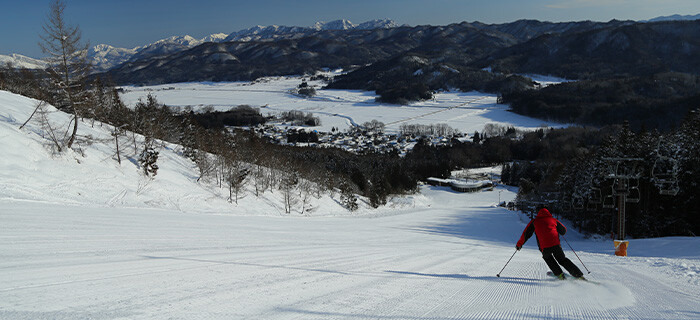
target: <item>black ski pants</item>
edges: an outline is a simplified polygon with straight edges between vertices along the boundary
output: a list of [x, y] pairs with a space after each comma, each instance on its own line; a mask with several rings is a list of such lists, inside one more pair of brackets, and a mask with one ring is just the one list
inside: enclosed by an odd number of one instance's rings
[[575, 277], [581, 277], [583, 273], [571, 260], [566, 257], [560, 245], [557, 245], [552, 247], [546, 248], [542, 250], [543, 258], [551, 270], [555, 275], [559, 275], [563, 272], [559, 265], [563, 266], [569, 273], [571, 275]]

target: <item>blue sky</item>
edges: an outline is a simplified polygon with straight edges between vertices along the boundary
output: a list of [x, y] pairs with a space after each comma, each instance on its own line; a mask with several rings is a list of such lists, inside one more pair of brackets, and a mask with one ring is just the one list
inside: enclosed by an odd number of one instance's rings
[[[613, 19], [625, 19], [640, 20], [675, 14], [692, 15], [700, 13], [700, 0], [430, 0], [308, 0], [304, 1], [288, 0], [249, 0], [245, 1], [201, 0], [196, 1], [174, 0], [64, 0], [67, 5], [66, 18], [69, 23], [80, 26], [84, 39], [89, 41], [92, 45], [104, 43], [120, 47], [134, 47], [175, 35], [189, 35], [198, 38], [214, 33], [229, 33], [257, 25], [289, 25], [308, 26], [318, 21], [329, 21], [344, 18], [356, 23], [374, 19], [389, 18], [400, 24], [418, 25], [423, 24], [442, 25], [464, 21], [480, 21], [488, 23], [500, 23], [523, 19], [534, 19], [550, 21], [574, 21], [583, 20], [606, 21]], [[43, 56], [37, 45], [42, 24], [48, 11], [49, 0], [0, 0], [0, 54], [18, 53], [34, 57]]]

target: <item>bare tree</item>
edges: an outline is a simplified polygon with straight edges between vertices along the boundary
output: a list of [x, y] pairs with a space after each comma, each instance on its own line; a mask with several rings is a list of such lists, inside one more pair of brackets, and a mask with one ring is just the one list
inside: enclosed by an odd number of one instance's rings
[[130, 112], [123, 103], [120, 98], [116, 89], [111, 87], [110, 97], [107, 101], [106, 112], [105, 118], [111, 123], [113, 127], [111, 134], [115, 139], [116, 154], [118, 163], [121, 164], [121, 153], [119, 140], [121, 136], [126, 136], [128, 123], [129, 119], [128, 116]]
[[226, 163], [225, 176], [224, 178], [229, 189], [229, 201], [234, 201], [237, 205], [238, 203], [239, 196], [246, 182], [249, 171], [246, 165], [237, 159], [235, 157], [235, 153], [230, 153], [226, 158]]
[[292, 209], [297, 203], [298, 201], [295, 190], [299, 182], [299, 178], [296, 171], [281, 171], [282, 176], [279, 185], [279, 189], [281, 192], [283, 197], [283, 201], [286, 213], [291, 213]]
[[49, 111], [47, 109], [47, 104], [43, 102], [39, 102], [36, 107], [35, 112], [38, 116], [39, 124], [42, 130], [42, 134], [44, 138], [48, 138], [56, 148], [56, 152], [62, 152], [62, 146], [56, 133], [56, 129], [52, 127], [52, 126], [48, 118]]
[[40, 35], [41, 41], [39, 45], [43, 52], [48, 55], [49, 65], [48, 72], [55, 91], [54, 99], [58, 108], [72, 112], [73, 116], [72, 122], [73, 128], [68, 140], [65, 144], [67, 148], [71, 148], [77, 134], [79, 117], [87, 104], [86, 92], [84, 88], [84, 82], [89, 72], [89, 66], [87, 55], [89, 45], [81, 42], [81, 33], [79, 27], [68, 25], [64, 19], [65, 2], [56, 0], [50, 4], [50, 9], [43, 27], [44, 33]]
[[258, 197], [268, 189], [269, 183], [268, 176], [266, 172], [267, 168], [260, 164], [254, 164], [252, 174], [253, 181], [256, 197]]
[[312, 206], [310, 205], [312, 197], [319, 198], [320, 196], [318, 191], [318, 187], [316, 183], [306, 179], [300, 179], [298, 185], [299, 194], [299, 198], [301, 203], [301, 213], [304, 214], [308, 211], [312, 211]]

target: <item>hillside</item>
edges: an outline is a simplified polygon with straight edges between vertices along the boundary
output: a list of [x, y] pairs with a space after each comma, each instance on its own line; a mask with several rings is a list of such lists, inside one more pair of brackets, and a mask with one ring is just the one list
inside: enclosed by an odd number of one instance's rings
[[682, 72], [700, 75], [700, 62], [695, 58], [700, 52], [700, 21], [669, 21], [671, 22], [641, 23], [582, 32], [544, 35], [527, 42], [510, 47], [474, 63], [479, 67], [491, 67], [494, 71], [506, 73], [524, 73], [549, 74], [570, 79], [597, 79], [615, 77], [640, 76], [663, 72]]
[[[0, 165], [0, 198], [21, 201], [115, 207], [148, 208], [193, 212], [268, 215], [279, 215], [285, 212], [279, 192], [265, 193], [259, 199], [253, 195], [244, 197], [236, 204], [228, 201], [228, 190], [205, 180], [197, 181], [200, 175], [194, 163], [182, 155], [182, 147], [166, 143], [161, 147], [158, 161], [159, 169], [155, 179], [145, 177], [141, 172], [134, 147], [133, 138], [140, 144], [143, 139], [139, 134], [135, 138], [131, 135], [121, 137], [122, 163], [118, 164], [110, 126], [86, 121], [80, 124], [81, 137], [77, 151], [58, 154], [53, 152], [45, 130], [37, 115], [23, 130], [18, 129], [35, 108], [36, 100], [0, 90], [0, 132], [3, 154]], [[331, 215], [346, 214], [347, 210], [342, 207], [332, 198], [326, 196], [312, 200], [312, 207], [322, 206], [324, 210], [315, 214]], [[70, 121], [69, 116], [49, 106], [49, 119], [55, 128]]]
[[32, 58], [17, 54], [12, 54], [10, 55], [0, 55], [0, 68], [4, 68], [9, 65], [15, 68], [26, 69], [41, 69], [46, 67], [46, 62], [42, 60]]
[[[700, 311], [695, 295], [700, 285], [700, 245], [695, 238], [632, 239], [628, 258], [613, 256], [611, 241], [579, 235], [568, 221], [567, 243], [575, 248], [585, 267], [567, 247], [566, 255], [585, 271], [591, 282], [555, 280], [545, 275], [546, 267], [532, 238], [499, 274], [514, 251], [513, 246], [529, 218], [494, 205], [500, 200], [510, 201], [516, 196], [513, 189], [499, 187], [492, 191], [468, 194], [456, 193], [442, 187], [421, 187], [422, 195], [401, 199], [383, 211], [348, 216], [332, 198], [318, 199], [316, 212], [306, 216], [281, 214], [274, 192], [262, 198], [246, 197], [237, 205], [229, 203], [216, 187], [197, 182], [193, 166], [178, 154], [178, 147], [167, 143], [161, 153], [161, 167], [155, 179], [143, 179], [133, 161], [115, 162], [107, 125], [81, 123], [82, 140], [74, 151], [53, 155], [45, 145], [44, 130], [33, 121], [20, 131], [19, 127], [33, 110], [35, 100], [0, 91], [0, 147], [5, 151], [0, 161], [0, 218], [3, 228], [0, 245], [0, 318], [17, 319], [133, 318], [142, 319], [181, 317], [290, 319], [369, 319], [386, 318], [491, 319], [574, 318], [693, 319]], [[68, 121], [68, 117], [50, 108], [48, 116], [54, 124]]]

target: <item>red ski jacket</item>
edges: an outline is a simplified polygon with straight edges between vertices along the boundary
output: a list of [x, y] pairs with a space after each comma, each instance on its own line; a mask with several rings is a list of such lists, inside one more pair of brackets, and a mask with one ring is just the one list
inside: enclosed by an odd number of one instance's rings
[[533, 232], [536, 234], [536, 237], [540, 251], [544, 249], [559, 245], [560, 245], [559, 233], [563, 235], [566, 233], [566, 229], [558, 220], [554, 218], [548, 210], [543, 208], [544, 209], [540, 209], [535, 219], [531, 220], [525, 229], [517, 244], [518, 247], [522, 247], [527, 240], [532, 236]]

